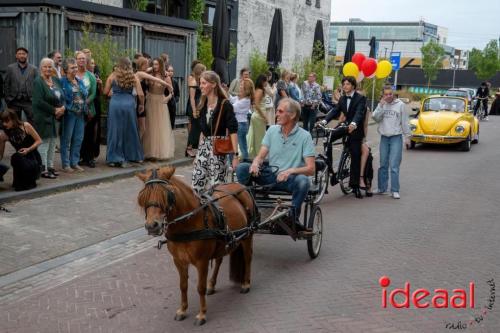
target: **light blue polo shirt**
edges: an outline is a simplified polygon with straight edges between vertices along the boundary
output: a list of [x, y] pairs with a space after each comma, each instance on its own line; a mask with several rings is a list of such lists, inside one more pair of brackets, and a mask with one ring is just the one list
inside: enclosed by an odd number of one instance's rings
[[283, 171], [292, 168], [302, 167], [305, 166], [305, 157], [315, 157], [315, 148], [310, 133], [297, 125], [296, 125], [285, 140], [280, 125], [273, 125], [267, 130], [262, 142], [262, 145], [266, 146], [269, 150], [268, 156], [270, 165], [279, 167], [279, 171]]

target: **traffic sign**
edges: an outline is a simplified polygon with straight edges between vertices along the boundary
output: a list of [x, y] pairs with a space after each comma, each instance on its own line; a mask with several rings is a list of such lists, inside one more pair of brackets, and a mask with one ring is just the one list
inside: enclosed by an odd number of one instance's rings
[[399, 70], [400, 66], [401, 52], [391, 52], [390, 57], [390, 61], [392, 65], [393, 70], [395, 71]]

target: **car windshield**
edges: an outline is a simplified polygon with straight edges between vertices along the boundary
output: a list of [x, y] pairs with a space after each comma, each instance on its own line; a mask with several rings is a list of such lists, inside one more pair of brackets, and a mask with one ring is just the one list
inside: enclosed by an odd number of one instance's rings
[[433, 111], [437, 112], [440, 111], [444, 111], [465, 112], [465, 104], [463, 100], [455, 98], [430, 98], [425, 100], [423, 108], [423, 111]]
[[465, 91], [450, 90], [446, 92], [446, 95], [449, 96], [468, 97], [468, 93]]

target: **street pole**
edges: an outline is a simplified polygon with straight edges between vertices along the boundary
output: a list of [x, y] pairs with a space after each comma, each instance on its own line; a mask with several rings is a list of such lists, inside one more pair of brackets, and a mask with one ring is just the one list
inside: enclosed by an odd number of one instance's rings
[[455, 79], [456, 65], [454, 65], [453, 70], [453, 77], [452, 88], [455, 88]]
[[372, 83], [372, 93], [371, 108], [371, 112], [375, 111], [374, 110], [374, 97], [375, 91], [376, 77], [374, 77]]
[[396, 70], [395, 73], [395, 80], [394, 82], [395, 90], [397, 90], [397, 86], [398, 74], [398, 70]]

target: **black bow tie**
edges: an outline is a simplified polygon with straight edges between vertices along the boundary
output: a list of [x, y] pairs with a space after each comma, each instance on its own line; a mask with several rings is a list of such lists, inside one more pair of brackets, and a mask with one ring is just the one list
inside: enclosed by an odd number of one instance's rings
[[350, 100], [351, 98], [352, 100], [352, 96], [346, 96], [346, 98]]

